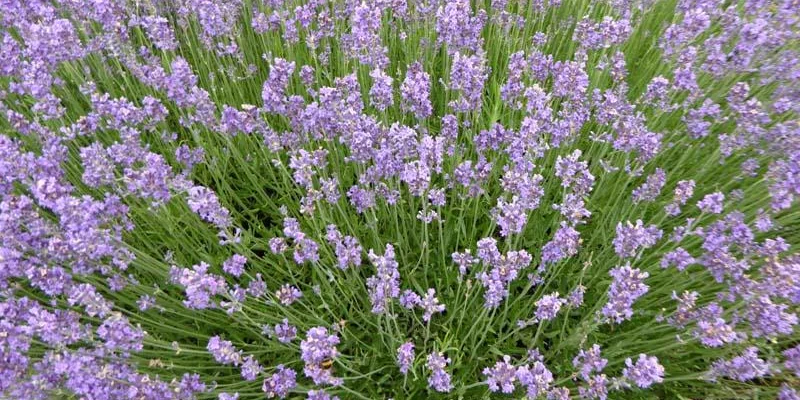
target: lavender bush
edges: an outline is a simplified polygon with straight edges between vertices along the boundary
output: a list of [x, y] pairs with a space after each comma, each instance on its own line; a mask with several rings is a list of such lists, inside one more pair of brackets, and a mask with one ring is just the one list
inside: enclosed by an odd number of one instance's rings
[[402, 0], [312, 1], [270, 0], [0, 0], [0, 385], [0, 399], [409, 399], [413, 398], [648, 399], [800, 399], [800, 104], [800, 3], [796, 0], [536, 0], [530, 1]]

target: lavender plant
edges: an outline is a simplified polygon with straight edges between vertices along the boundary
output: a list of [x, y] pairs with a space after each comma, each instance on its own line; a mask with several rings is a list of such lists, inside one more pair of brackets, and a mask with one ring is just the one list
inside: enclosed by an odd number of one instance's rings
[[727, 1], [687, 0], [491, 0], [265, 0], [0, 0], [0, 339], [0, 399], [410, 399], [414, 398], [645, 399], [800, 399], [800, 250], [800, 4], [797, 0]]

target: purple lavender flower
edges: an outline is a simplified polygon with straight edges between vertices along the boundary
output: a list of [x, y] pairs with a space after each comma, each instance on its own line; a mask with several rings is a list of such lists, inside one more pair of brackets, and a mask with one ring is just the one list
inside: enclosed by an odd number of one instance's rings
[[471, 255], [471, 250], [467, 249], [462, 253], [454, 252], [451, 256], [455, 264], [458, 265], [459, 270], [459, 274], [462, 276], [467, 274], [468, 270], [472, 265], [476, 264], [480, 261]]
[[381, 28], [381, 14], [382, 8], [365, 2], [358, 3], [350, 18], [351, 33], [342, 37], [347, 52], [354, 56], [358, 57], [359, 61], [363, 64], [380, 67], [387, 67], [389, 63], [387, 52], [389, 51], [381, 44], [380, 32]]
[[744, 318], [749, 322], [753, 337], [765, 337], [772, 338], [782, 335], [790, 335], [798, 323], [798, 318], [796, 314], [788, 312], [789, 306], [784, 304], [775, 304], [769, 296], [758, 296], [748, 302], [744, 314]]
[[770, 194], [772, 197], [771, 208], [775, 211], [786, 209], [792, 206], [796, 199], [800, 198], [800, 186], [795, 178], [800, 171], [800, 155], [795, 151], [788, 159], [776, 160], [770, 163], [766, 176], [770, 179], [771, 183], [770, 188]]
[[722, 359], [714, 362], [709, 372], [709, 376], [713, 381], [718, 377], [727, 377], [742, 382], [769, 375], [772, 367], [768, 362], [758, 358], [758, 349], [752, 346], [745, 349], [742, 354], [729, 360]]
[[262, 93], [262, 99], [264, 103], [264, 111], [282, 114], [286, 112], [288, 103], [285, 92], [289, 83], [289, 81], [295, 69], [295, 63], [284, 60], [285, 59], [275, 58], [271, 67], [268, 80], [264, 82]]
[[166, 51], [175, 50], [178, 45], [168, 19], [158, 16], [145, 16], [140, 22], [146, 32], [148, 37], [157, 48]]
[[716, 315], [704, 315], [701, 319], [697, 321], [697, 325], [693, 333], [700, 341], [704, 345], [710, 347], [719, 347], [729, 343], [736, 342], [739, 338], [733, 326], [727, 323], [727, 321], [714, 313]]
[[506, 81], [500, 90], [503, 101], [511, 107], [515, 109], [522, 109], [522, 104], [520, 99], [525, 89], [523, 78], [524, 74], [527, 69], [527, 66], [523, 50], [510, 55], [508, 63], [508, 76]]
[[[428, 198], [432, 205], [439, 207], [445, 206], [446, 202], [446, 197], [445, 193], [443, 189], [431, 189], [428, 193]], [[441, 157], [436, 157], [439, 158]]]
[[755, 227], [761, 232], [767, 232], [771, 230], [775, 226], [775, 222], [772, 219], [768, 213], [763, 212], [763, 210], [759, 210], [759, 213], [754, 222]]
[[287, 368], [282, 364], [276, 366], [276, 371], [269, 378], [265, 379], [262, 386], [262, 390], [266, 393], [267, 398], [272, 398], [277, 397], [282, 399], [288, 396], [289, 392], [296, 387], [296, 373], [293, 369]]
[[351, 204], [355, 207], [358, 213], [362, 213], [366, 210], [371, 208], [375, 206], [375, 192], [370, 190], [364, 189], [354, 185], [348, 190], [347, 195], [350, 200]]
[[800, 394], [794, 389], [790, 387], [786, 384], [783, 384], [777, 396], [777, 400], [800, 400]]
[[220, 306], [225, 309], [227, 314], [231, 315], [242, 311], [243, 304], [246, 298], [247, 294], [247, 289], [243, 288], [238, 285], [234, 285], [228, 292], [227, 300], [220, 302]]
[[466, 0], [455, 0], [446, 2], [444, 6], [439, 8], [436, 13], [436, 21], [437, 43], [447, 45], [448, 52], [451, 53], [461, 49], [477, 51], [482, 47], [483, 43], [481, 36], [481, 32], [486, 21], [486, 16], [485, 12], [481, 10], [478, 15], [473, 16], [470, 2]]
[[498, 263], [502, 260], [501, 256], [502, 256], [497, 247], [497, 240], [488, 236], [487, 238], [480, 239], [477, 243], [477, 253], [479, 260], [488, 265], [494, 265]]
[[589, 350], [585, 350], [581, 349], [576, 357], [573, 358], [572, 363], [574, 367], [579, 368], [580, 372], [579, 372], [581, 379], [588, 382], [591, 378], [593, 372], [599, 374], [604, 369], [608, 362], [608, 360], [601, 357], [601, 349], [598, 344], [594, 344]]
[[485, 55], [482, 51], [470, 56], [463, 55], [457, 51], [454, 56], [450, 74], [450, 89], [458, 91], [461, 94], [459, 98], [450, 102], [449, 105], [456, 112], [466, 112], [479, 110], [482, 104], [482, 100], [484, 89], [484, 84], [488, 77], [488, 69], [485, 64], [486, 62]]
[[606, 400], [608, 397], [608, 390], [609, 382], [607, 376], [604, 374], [600, 374], [589, 377], [591, 378], [587, 380], [587, 385], [578, 388], [580, 397], [584, 399], [593, 399]]
[[415, 356], [414, 345], [412, 341], [407, 341], [397, 348], [397, 364], [400, 368], [400, 372], [404, 375], [406, 375], [410, 369], [413, 363]]
[[716, 192], [707, 195], [700, 201], [697, 204], [698, 208], [705, 213], [718, 214], [723, 211], [723, 203], [725, 196], [720, 192]]
[[478, 278], [482, 283], [486, 290], [484, 294], [485, 301], [484, 306], [491, 309], [497, 307], [500, 303], [508, 294], [508, 286], [517, 276], [520, 270], [526, 267], [530, 264], [532, 257], [525, 250], [515, 251], [510, 251], [503, 257], [497, 249], [495, 240], [491, 238], [483, 238], [478, 243], [478, 255], [481, 260], [492, 268], [489, 271], [478, 274]]
[[185, 268], [180, 268], [173, 266], [170, 270], [170, 281], [185, 287], [186, 300], [184, 300], [184, 304], [189, 308], [202, 309], [213, 307], [212, 296], [226, 292], [227, 287], [225, 281], [221, 276], [207, 273], [209, 265], [202, 261], [200, 264], [193, 266], [192, 270]]
[[576, 194], [580, 196], [588, 194], [591, 190], [594, 183], [594, 176], [588, 171], [588, 163], [585, 161], [578, 161], [582, 154], [581, 150], [576, 150], [564, 159], [559, 155], [557, 158], [555, 168], [555, 175], [562, 180], [562, 187], [569, 188]]
[[633, 191], [632, 194], [634, 203], [654, 201], [660, 193], [666, 182], [666, 174], [663, 169], [657, 168], [653, 174], [648, 176], [644, 184]]
[[306, 335], [306, 339], [302, 341], [300, 346], [301, 350], [301, 359], [307, 364], [319, 364], [324, 361], [334, 359], [338, 354], [336, 346], [339, 342], [338, 336], [334, 334], [330, 335], [325, 327], [315, 327], [308, 330]]
[[412, 309], [421, 304], [421, 297], [412, 290], [408, 289], [403, 291], [399, 298], [399, 302], [403, 307], [408, 309]]
[[82, 177], [83, 181], [89, 186], [95, 188], [105, 185], [113, 184], [115, 180], [115, 176], [114, 172], [116, 169], [105, 148], [100, 143], [94, 143], [86, 147], [81, 148], [80, 155], [84, 169]]
[[566, 304], [570, 307], [579, 307], [583, 304], [584, 300], [584, 295], [587, 288], [580, 283], [577, 287], [570, 292], [566, 299]]
[[626, 41], [632, 30], [629, 19], [614, 20], [611, 16], [605, 16], [601, 22], [594, 23], [587, 17], [577, 23], [573, 36], [573, 40], [578, 41], [580, 45], [588, 49], [601, 49], [620, 44]]
[[546, 400], [571, 400], [570, 389], [566, 387], [554, 387], [556, 388], [551, 388], [547, 395]]
[[519, 202], [516, 195], [510, 203], [501, 198], [497, 200], [497, 205], [492, 211], [493, 218], [501, 229], [500, 234], [505, 237], [514, 234], [522, 233], [528, 218], [527, 209], [522, 202]]
[[648, 287], [643, 281], [650, 275], [646, 272], [643, 272], [638, 269], [631, 268], [628, 264], [626, 266], [613, 268], [609, 273], [613, 279], [608, 291], [608, 301], [601, 310], [601, 314], [608, 319], [616, 323], [620, 323], [631, 318], [633, 314], [632, 306], [634, 302], [648, 291]]
[[334, 243], [335, 247], [335, 253], [337, 257], [338, 265], [340, 269], [345, 270], [352, 266], [353, 267], [357, 267], [361, 265], [362, 259], [362, 253], [363, 249], [356, 238], [352, 236], [345, 236], [344, 238]]
[[269, 244], [270, 250], [273, 254], [280, 254], [288, 250], [288, 246], [285, 239], [280, 237], [274, 237], [269, 240]]
[[302, 292], [297, 288], [293, 286], [288, 284], [283, 284], [280, 289], [275, 292], [276, 297], [282, 305], [288, 306], [292, 304], [297, 300], [302, 297]]
[[248, 356], [244, 358], [244, 361], [241, 366], [241, 374], [243, 378], [247, 381], [252, 381], [256, 379], [260, 375], [263, 370], [263, 368], [258, 362], [252, 355], [248, 355]]
[[188, 195], [187, 203], [192, 211], [200, 216], [204, 220], [213, 224], [220, 228], [226, 228], [231, 225], [231, 221], [229, 211], [220, 204], [217, 195], [206, 187], [198, 186], [193, 186], [187, 191]]
[[315, 262], [319, 261], [319, 246], [316, 242], [308, 238], [304, 238], [296, 242], [294, 251], [293, 256], [294, 261], [298, 264], [302, 264], [308, 262]]
[[307, 395], [308, 395], [307, 399], [310, 400], [339, 400], [339, 396], [332, 396], [324, 391], [325, 390], [309, 390]]
[[400, 174], [400, 179], [407, 184], [410, 192], [415, 196], [422, 196], [429, 187], [431, 179], [431, 172], [430, 168], [419, 160], [415, 160], [404, 164], [403, 169]]
[[[114, 313], [102, 322], [96, 331], [98, 338], [104, 341], [104, 346], [110, 350], [118, 350], [122, 352], [141, 351], [143, 346], [144, 331], [139, 327], [132, 326], [127, 318], [118, 313]], [[50, 337], [41, 331], [40, 335], [44, 341], [51, 342]], [[54, 319], [52, 323], [58, 323]], [[45, 320], [51, 318], [41, 318]], [[40, 321], [39, 324], [45, 321]]]
[[680, 214], [680, 206], [685, 205], [693, 195], [694, 191], [695, 183], [693, 180], [680, 180], [677, 184], [674, 190], [673, 198], [672, 202], [665, 207], [666, 213], [673, 216]]
[[147, 294], [140, 296], [140, 297], [137, 301], [137, 305], [140, 311], [145, 311], [155, 306], [156, 302], [155, 298], [148, 294]]
[[518, 367], [517, 370], [516, 375], [521, 385], [526, 387], [527, 396], [530, 398], [536, 398], [546, 393], [554, 379], [552, 374], [543, 363], [539, 361], [535, 361], [531, 366], [525, 365]]
[[565, 300], [559, 297], [559, 292], [543, 296], [535, 304], [536, 308], [535, 315], [536, 319], [540, 322], [550, 320], [556, 317], [561, 307], [565, 304]]
[[589, 218], [592, 213], [587, 209], [583, 198], [573, 193], [567, 193], [565, 196], [562, 204], [554, 204], [553, 208], [560, 211], [561, 214], [567, 219], [568, 223], [574, 226], [583, 223], [583, 220]]
[[372, 305], [372, 313], [381, 314], [385, 312], [388, 301], [393, 298], [397, 298], [400, 293], [400, 278], [398, 270], [398, 264], [395, 260], [394, 248], [391, 244], [387, 244], [383, 256], [379, 256], [370, 250], [368, 256], [371, 263], [375, 266], [377, 270], [375, 275], [367, 279], [367, 285]]
[[653, 356], [648, 356], [644, 354], [640, 354], [638, 359], [634, 364], [630, 358], [626, 359], [625, 363], [626, 367], [623, 371], [623, 376], [629, 381], [641, 388], [648, 388], [654, 384], [663, 382], [664, 368], [659, 363], [657, 358]]
[[217, 362], [226, 365], [239, 365], [242, 361], [242, 352], [234, 347], [231, 341], [222, 340], [219, 336], [214, 336], [209, 339], [207, 346], [207, 349]]
[[288, 319], [283, 319], [281, 323], [275, 325], [273, 331], [275, 336], [279, 342], [284, 343], [289, 343], [296, 338], [297, 334], [297, 329], [294, 325], [289, 324]]
[[436, 291], [434, 288], [429, 288], [424, 296], [420, 299], [418, 303], [419, 307], [424, 310], [423, 317], [423, 321], [429, 322], [433, 314], [437, 313], [441, 313], [445, 311], [445, 305], [439, 303], [439, 300], [435, 297]]
[[635, 225], [627, 221], [625, 225], [618, 223], [616, 230], [617, 235], [613, 241], [616, 254], [621, 258], [625, 258], [634, 257], [638, 251], [652, 247], [661, 238], [663, 233], [657, 226], [653, 225], [644, 226], [642, 220], [637, 220]]
[[556, 232], [552, 240], [545, 244], [542, 248], [542, 269], [549, 264], [554, 264], [567, 258], [576, 255], [579, 247], [582, 241], [580, 237], [580, 233], [571, 226], [562, 221], [561, 227]]
[[782, 352], [783, 356], [787, 358], [784, 363], [785, 368], [793, 373], [800, 378], [800, 345], [793, 347]]
[[432, 106], [430, 100], [430, 76], [424, 71], [421, 63], [415, 62], [408, 67], [406, 77], [400, 87], [401, 93], [401, 105], [404, 110], [412, 113], [419, 119], [424, 119], [431, 115], [432, 111]]
[[695, 258], [690, 255], [684, 248], [679, 247], [674, 250], [666, 253], [662, 258], [660, 264], [661, 268], [666, 268], [672, 265], [674, 265], [679, 271], [683, 271], [688, 266], [697, 262]]
[[450, 359], [445, 357], [442, 353], [437, 353], [435, 352], [428, 355], [426, 365], [431, 374], [428, 379], [429, 388], [430, 387], [439, 392], [450, 392], [453, 388], [450, 374], [445, 370], [446, 366], [450, 363]]
[[247, 261], [247, 258], [238, 254], [235, 254], [230, 258], [223, 263], [223, 270], [227, 273], [237, 277], [241, 276], [244, 271], [244, 266]]
[[260, 273], [257, 273], [255, 279], [251, 280], [248, 284], [247, 290], [247, 294], [255, 298], [257, 298], [265, 295], [267, 290], [266, 283], [264, 282]]
[[394, 104], [393, 90], [392, 86], [393, 82], [392, 78], [379, 69], [375, 69], [370, 72], [370, 77], [374, 80], [369, 92], [371, 104], [380, 111], [384, 111]]
[[339, 353], [335, 346], [340, 343], [337, 335], [329, 335], [328, 330], [324, 327], [316, 327], [308, 330], [306, 334], [306, 339], [300, 342], [301, 359], [305, 362], [305, 367], [303, 371], [307, 377], [311, 378], [317, 385], [327, 384], [335, 386], [341, 384], [342, 380], [333, 376], [330, 369], [321, 367], [323, 362], [334, 360]]
[[502, 391], [502, 393], [512, 393], [515, 388], [515, 384], [517, 377], [517, 369], [511, 363], [511, 357], [507, 355], [503, 355], [503, 361], [498, 361], [493, 368], [484, 368], [483, 374], [487, 379], [487, 383], [491, 392], [495, 392]]

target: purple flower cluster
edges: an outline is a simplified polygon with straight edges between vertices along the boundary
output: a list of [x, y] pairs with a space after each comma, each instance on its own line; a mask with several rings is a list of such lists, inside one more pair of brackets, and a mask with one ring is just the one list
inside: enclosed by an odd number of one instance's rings
[[678, 182], [675, 188], [672, 202], [665, 206], [665, 211], [670, 215], [674, 216], [680, 214], [680, 206], [685, 205], [694, 193], [695, 181], [691, 180], [683, 180]]
[[483, 371], [487, 383], [491, 392], [500, 392], [508, 394], [513, 393], [516, 388], [517, 381], [521, 387], [525, 388], [527, 397], [534, 398], [545, 395], [549, 398], [561, 399], [566, 390], [568, 398], [568, 389], [564, 388], [552, 388], [551, 385], [554, 380], [553, 375], [541, 361], [535, 360], [530, 364], [521, 365], [517, 367], [512, 364], [510, 356], [504, 355], [502, 361], [497, 361], [492, 368], [487, 367]]
[[554, 319], [557, 315], [562, 306], [566, 303], [565, 299], [559, 297], [558, 292], [543, 296], [535, 303], [536, 308], [535, 315], [536, 319], [541, 322], [544, 321]]
[[594, 344], [589, 350], [585, 350], [581, 349], [578, 354], [578, 355], [573, 358], [572, 363], [574, 367], [579, 369], [579, 375], [581, 379], [588, 382], [592, 377], [594, 373], [600, 374], [608, 363], [607, 359], [601, 357], [601, 349], [598, 344]]
[[687, 251], [681, 247], [679, 247], [674, 250], [665, 253], [661, 260], [660, 264], [662, 268], [667, 268], [670, 266], [674, 266], [680, 271], [686, 270], [686, 267], [697, 262], [697, 260]]
[[753, 379], [770, 375], [773, 366], [768, 362], [759, 358], [757, 348], [752, 346], [747, 348], [739, 355], [729, 360], [722, 359], [714, 362], [709, 373], [709, 379], [716, 379], [720, 377], [724, 377], [743, 382]]
[[373, 80], [373, 84], [370, 88], [369, 95], [372, 106], [381, 111], [384, 111], [394, 104], [393, 79], [383, 71], [380, 69], [375, 69], [370, 72], [370, 76]]
[[244, 272], [244, 267], [247, 261], [247, 258], [238, 254], [236, 254], [224, 262], [222, 267], [223, 271], [236, 277], [240, 277]]
[[397, 350], [397, 365], [399, 366], [400, 372], [404, 375], [408, 374], [408, 373], [411, 368], [414, 361], [415, 355], [414, 346], [413, 342], [409, 341], [399, 346]]
[[647, 292], [649, 288], [643, 281], [650, 275], [638, 269], [625, 265], [625, 266], [613, 268], [609, 273], [612, 277], [612, 282], [608, 290], [608, 300], [601, 310], [601, 313], [604, 318], [615, 323], [620, 323], [633, 317], [633, 303]]
[[302, 297], [302, 292], [297, 288], [293, 286], [288, 284], [284, 284], [275, 292], [275, 296], [281, 304], [285, 306], [289, 306]]
[[632, 193], [634, 203], [654, 201], [660, 193], [666, 182], [666, 174], [661, 168], [657, 168], [655, 172], [647, 177], [646, 181], [639, 187], [635, 189]]
[[191, 269], [173, 266], [170, 271], [170, 279], [172, 283], [180, 285], [185, 288], [186, 299], [184, 303], [188, 308], [202, 309], [214, 307], [216, 306], [213, 300], [213, 296], [223, 293], [227, 290], [227, 285], [223, 277], [213, 274], [207, 272], [210, 266], [204, 262], [202, 262]]
[[242, 361], [242, 352], [234, 347], [231, 341], [222, 340], [219, 336], [214, 336], [209, 339], [207, 346], [209, 352], [217, 362], [226, 365], [239, 365]]
[[430, 100], [430, 88], [431, 86], [430, 75], [424, 71], [421, 63], [417, 62], [409, 65], [405, 80], [400, 85], [401, 97], [401, 104], [403, 109], [414, 114], [417, 118], [422, 119], [429, 117], [432, 112], [432, 106]]
[[386, 312], [386, 308], [390, 299], [399, 297], [400, 291], [400, 276], [398, 270], [398, 264], [395, 258], [394, 248], [391, 244], [387, 244], [383, 255], [379, 256], [370, 250], [368, 256], [370, 261], [376, 268], [376, 275], [368, 278], [366, 282], [372, 305], [372, 312], [378, 314], [382, 314]]
[[484, 306], [491, 309], [499, 306], [500, 302], [508, 296], [508, 286], [518, 275], [520, 271], [528, 266], [532, 262], [532, 257], [525, 250], [515, 251], [510, 251], [504, 255], [500, 253], [497, 247], [497, 241], [492, 238], [485, 238], [478, 241], [478, 257], [481, 261], [489, 270], [478, 274], [477, 277], [482, 283], [485, 289], [484, 297], [485, 301]]
[[277, 339], [282, 343], [289, 343], [295, 339], [297, 335], [297, 329], [294, 325], [289, 324], [288, 319], [284, 319], [281, 323], [275, 325], [272, 331]]
[[663, 232], [655, 225], [649, 225], [645, 226], [641, 220], [637, 220], [634, 226], [629, 220], [623, 225], [620, 221], [616, 228], [616, 236], [613, 243], [616, 254], [621, 258], [626, 258], [635, 257], [641, 250], [649, 248], [655, 245], [661, 239]]
[[503, 356], [503, 361], [499, 361], [491, 368], [485, 368], [482, 373], [487, 377], [487, 381], [490, 391], [494, 392], [511, 393], [515, 390], [515, 383], [517, 379], [517, 368], [511, 364], [511, 357], [507, 355]]
[[647, 388], [654, 384], [663, 382], [664, 371], [664, 367], [660, 365], [656, 357], [641, 354], [635, 363], [629, 358], [625, 360], [626, 367], [623, 371], [623, 377], [640, 388]]
[[521, 385], [525, 387], [527, 396], [531, 398], [535, 398], [548, 392], [554, 379], [552, 374], [542, 362], [538, 361], [534, 361], [530, 366], [524, 365], [517, 369], [517, 377]]
[[301, 357], [305, 364], [304, 374], [318, 385], [327, 384], [335, 386], [341, 384], [342, 380], [333, 376], [331, 370], [323, 366], [324, 362], [332, 361], [337, 357], [339, 353], [336, 346], [340, 341], [339, 337], [334, 334], [328, 334], [328, 330], [324, 327], [315, 327], [308, 330], [306, 334], [306, 338], [300, 343]]
[[[293, 258], [296, 263], [301, 264], [308, 262], [317, 262], [319, 259], [319, 244], [308, 236], [301, 230], [299, 222], [293, 218], [285, 217], [283, 232], [286, 237], [294, 242], [294, 247]], [[285, 239], [281, 238], [274, 238], [270, 240], [271, 250], [275, 253], [282, 253], [288, 246]]]
[[443, 313], [446, 308], [444, 304], [440, 304], [438, 299], [436, 297], [436, 290], [432, 288], [429, 288], [424, 296], [421, 297], [417, 302], [418, 306], [424, 310], [423, 316], [422, 318], [424, 322], [429, 322], [434, 314], [439, 313]]
[[702, 200], [697, 203], [698, 208], [705, 213], [718, 214], [723, 211], [723, 203], [725, 196], [719, 192], [706, 195]]
[[586, 17], [578, 23], [575, 29], [573, 40], [578, 41], [580, 45], [588, 49], [596, 49], [609, 48], [613, 46], [618, 45], [626, 41], [631, 32], [630, 20], [615, 20], [609, 16], [605, 16], [601, 22], [593, 23]]
[[473, 15], [470, 2], [466, 0], [455, 0], [447, 2], [436, 11], [436, 29], [438, 43], [446, 45], [448, 52], [454, 52], [460, 50], [478, 51], [483, 45], [483, 40], [481, 37], [481, 32], [487, 19], [485, 11], [481, 10], [477, 15]]
[[439, 392], [450, 392], [453, 388], [450, 374], [445, 369], [447, 365], [452, 361], [448, 358], [444, 357], [443, 353], [437, 353], [435, 352], [428, 355], [426, 363], [426, 367], [430, 371], [430, 375], [428, 379], [429, 388], [430, 387]]
[[[539, 323], [532, 345], [551, 344], [553, 319], [561, 318], [559, 342], [517, 363], [508, 355], [482, 371], [488, 391], [510, 394], [521, 388], [530, 399], [613, 398], [615, 390], [649, 388], [670, 379], [693, 379], [674, 358], [697, 352], [722, 358], [710, 365], [707, 379], [742, 381], [740, 396], [763, 392], [785, 399], [798, 399], [800, 274], [796, 210], [800, 195], [800, 96], [797, 43], [800, 8], [795, 0], [734, 2], [680, 0], [660, 14], [661, 4], [613, 0], [602, 6], [570, 7], [560, 1], [300, 1], [179, 0], [150, 2], [5, 0], [0, 18], [0, 361], [0, 397], [39, 400], [54, 398], [184, 400], [217, 396], [222, 400], [251, 397], [258, 379], [267, 398], [338, 399], [332, 393], [354, 398], [401, 389], [350, 358], [375, 356], [361, 345], [365, 333], [394, 351], [400, 373], [414, 375], [415, 341], [427, 353], [436, 345], [464, 366], [484, 357], [483, 348], [502, 355], [528, 324]], [[426, 357], [428, 385], [435, 391], [480, 397], [478, 383], [457, 381], [470, 375], [436, 350]], [[664, 337], [646, 354], [619, 355], [622, 348], [642, 349], [646, 334], [676, 333], [685, 351], [673, 354]], [[555, 378], [544, 362], [560, 372], [559, 358], [570, 345], [582, 348], [572, 360], [575, 375]], [[307, 330], [299, 345], [305, 376], [297, 378], [298, 329]], [[376, 273], [361, 282], [365, 249]], [[626, 322], [636, 316], [657, 316], [641, 328]], [[655, 38], [642, 25], [666, 22]], [[358, 391], [367, 379], [379, 382], [376, 391]], [[597, 304], [608, 271], [607, 303]], [[407, 379], [402, 389], [414, 394], [419, 380]], [[379, 316], [354, 320], [364, 306]], [[606, 327], [623, 343], [609, 347]], [[177, 372], [198, 361], [197, 375]], [[344, 368], [347, 377], [334, 377], [333, 364]], [[670, 387], [677, 393], [700, 385]], [[448, 253], [457, 268], [446, 268]]]
[[266, 393], [266, 398], [273, 398], [277, 397], [282, 399], [289, 395], [289, 392], [297, 386], [296, 379], [296, 373], [292, 368], [287, 368], [282, 364], [278, 364], [275, 369], [275, 372], [263, 381], [262, 391]]
[[484, 84], [488, 77], [485, 55], [481, 52], [471, 56], [462, 55], [460, 52], [456, 52], [453, 61], [450, 73], [450, 89], [460, 92], [460, 97], [456, 100], [451, 101], [449, 105], [457, 112], [479, 111], [482, 104], [483, 98]]

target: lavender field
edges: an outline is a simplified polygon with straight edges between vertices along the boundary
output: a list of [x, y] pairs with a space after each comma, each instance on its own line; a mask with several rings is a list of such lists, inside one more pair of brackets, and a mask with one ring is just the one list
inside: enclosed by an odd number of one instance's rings
[[466, 399], [761, 399], [800, 400], [800, 0], [0, 0], [0, 400]]

